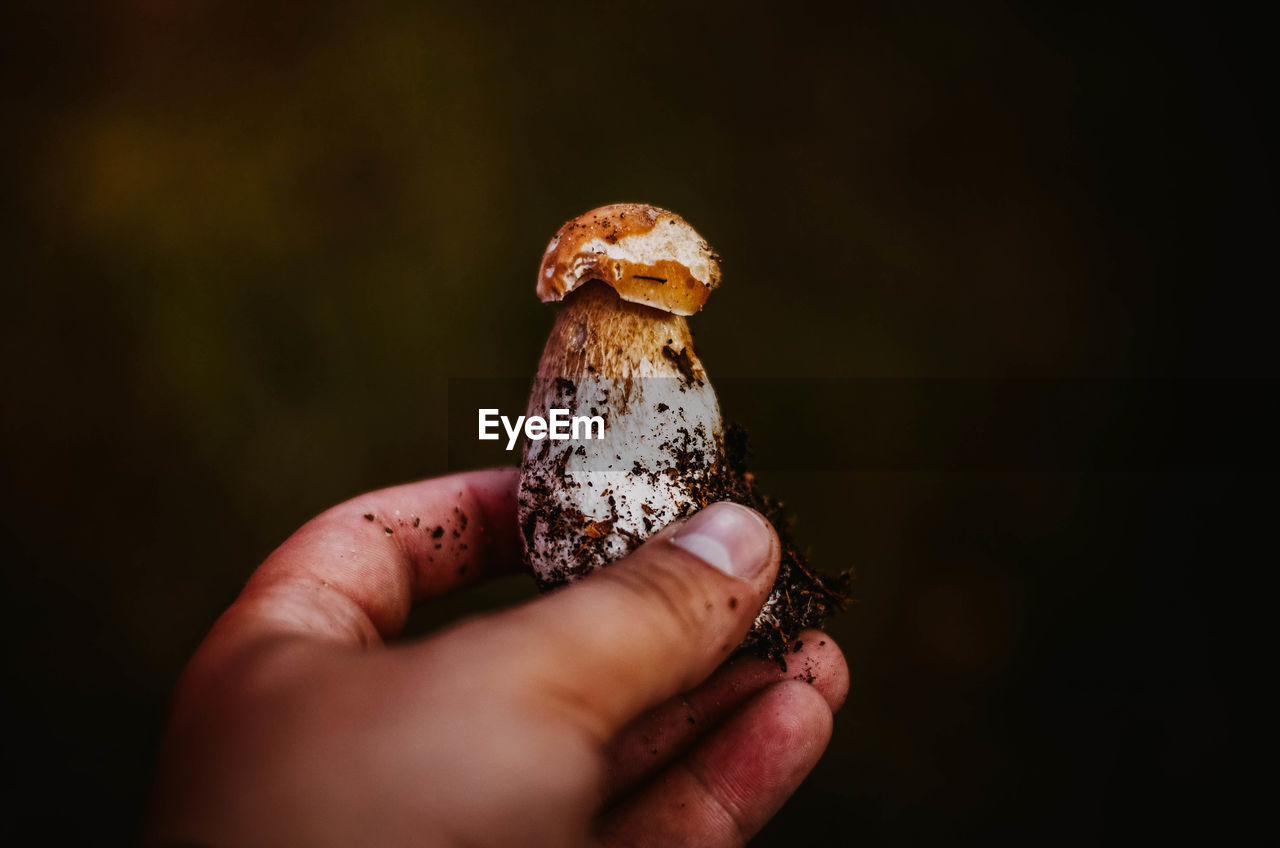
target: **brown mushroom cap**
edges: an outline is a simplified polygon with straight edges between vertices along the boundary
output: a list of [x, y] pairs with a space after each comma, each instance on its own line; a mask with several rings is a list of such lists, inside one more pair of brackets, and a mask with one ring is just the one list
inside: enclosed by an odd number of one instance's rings
[[683, 218], [666, 210], [644, 204], [622, 203], [599, 207], [564, 224], [549, 244], [538, 272], [537, 293], [543, 302], [558, 301], [587, 281], [600, 280], [615, 289], [621, 299], [661, 309], [681, 316], [697, 313], [720, 282], [719, 258], [706, 242]]

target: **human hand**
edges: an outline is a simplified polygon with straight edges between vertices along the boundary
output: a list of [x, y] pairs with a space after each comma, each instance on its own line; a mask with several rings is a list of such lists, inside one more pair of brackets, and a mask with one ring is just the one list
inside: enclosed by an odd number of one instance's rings
[[147, 841], [157, 845], [469, 845], [739, 846], [759, 830], [805, 777], [825, 747], [849, 682], [844, 659], [829, 637], [810, 631], [784, 673], [776, 663], [742, 656], [717, 669], [746, 633], [774, 579], [779, 557], [777, 538], [763, 518], [741, 506], [715, 505], [661, 532], [630, 556], [576, 584], [511, 609], [468, 619], [430, 638], [392, 645], [413, 604], [517, 567], [520, 560], [515, 514], [516, 470], [471, 472], [392, 488], [355, 498], [309, 521], [268, 558], [204, 640], [179, 681], [157, 778]]

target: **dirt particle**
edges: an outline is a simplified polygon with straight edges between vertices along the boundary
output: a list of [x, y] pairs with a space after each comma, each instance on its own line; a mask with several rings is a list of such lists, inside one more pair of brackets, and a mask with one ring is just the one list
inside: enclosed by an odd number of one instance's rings
[[438, 526], [433, 530], [431, 535], [433, 539], [438, 539], [442, 537], [444, 533], [444, 529], [443, 526]]
[[362, 517], [367, 521], [371, 522], [375, 520], [375, 515], [372, 513], [367, 513]]
[[662, 348], [662, 355], [673, 363], [682, 376], [685, 383], [702, 385], [702, 380], [696, 377], [688, 348], [683, 348], [677, 353], [669, 343]]

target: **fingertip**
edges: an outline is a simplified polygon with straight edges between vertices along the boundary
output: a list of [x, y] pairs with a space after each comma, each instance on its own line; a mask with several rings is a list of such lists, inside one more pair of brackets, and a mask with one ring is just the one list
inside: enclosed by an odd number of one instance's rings
[[762, 807], [777, 809], [816, 764], [829, 743], [833, 727], [833, 717], [824, 697], [813, 687], [801, 681], [785, 680], [768, 687], [753, 698], [717, 733], [689, 757], [689, 769], [701, 776], [706, 785], [720, 784], [723, 796], [734, 800], [730, 806], [742, 811], [755, 810], [746, 816], [758, 815]]
[[781, 746], [791, 749], [824, 749], [830, 738], [833, 727], [833, 716], [825, 696], [813, 686], [800, 681], [788, 680], [772, 685], [761, 697], [767, 702], [773, 702], [777, 713], [773, 729], [779, 736], [778, 742]]
[[668, 541], [705, 563], [730, 576], [749, 583], [771, 581], [779, 562], [779, 542], [775, 530], [759, 512], [742, 505], [731, 502], [717, 502], [699, 511], [677, 528]]
[[849, 669], [843, 652], [830, 636], [821, 631], [811, 629], [801, 632], [795, 644], [800, 647], [787, 659], [792, 678], [809, 684], [824, 697], [832, 714], [841, 709], [847, 699], [850, 683]]

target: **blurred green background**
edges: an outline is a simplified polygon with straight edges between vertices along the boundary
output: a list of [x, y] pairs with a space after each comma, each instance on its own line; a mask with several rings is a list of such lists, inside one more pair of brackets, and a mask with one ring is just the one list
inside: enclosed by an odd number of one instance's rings
[[[447, 380], [531, 376], [554, 311], [535, 301], [532, 278], [545, 241], [564, 220], [606, 201], [648, 201], [683, 213], [723, 254], [726, 283], [692, 325], [712, 378], [857, 377], [1264, 376], [1273, 369], [1258, 266], [1276, 225], [1261, 27], [1216, 4], [917, 4], [318, 2], [124, 2], [5, 4], [0, 20], [3, 85], [3, 420], [6, 700], [19, 794], [1, 829], [42, 822], [54, 832], [106, 843], [138, 826], [169, 686], [202, 634], [261, 559], [307, 517], [357, 492], [445, 471]], [[1230, 562], [1240, 537], [1210, 529], [1244, 481], [1236, 474], [786, 472], [761, 475], [797, 512], [799, 533], [825, 568], [858, 568], [857, 605], [831, 628], [853, 665], [854, 688], [829, 754], [758, 844], [896, 844], [998, 837], [1083, 839], [1217, 819], [1204, 800], [1233, 737], [1222, 676], [1229, 636], [1212, 624], [1224, 605], [1204, 564]], [[422, 613], [419, 628], [530, 592], [517, 577]], [[835, 457], [844, 446], [836, 439], [811, 449]], [[1249, 526], [1257, 501], [1230, 517]]]

